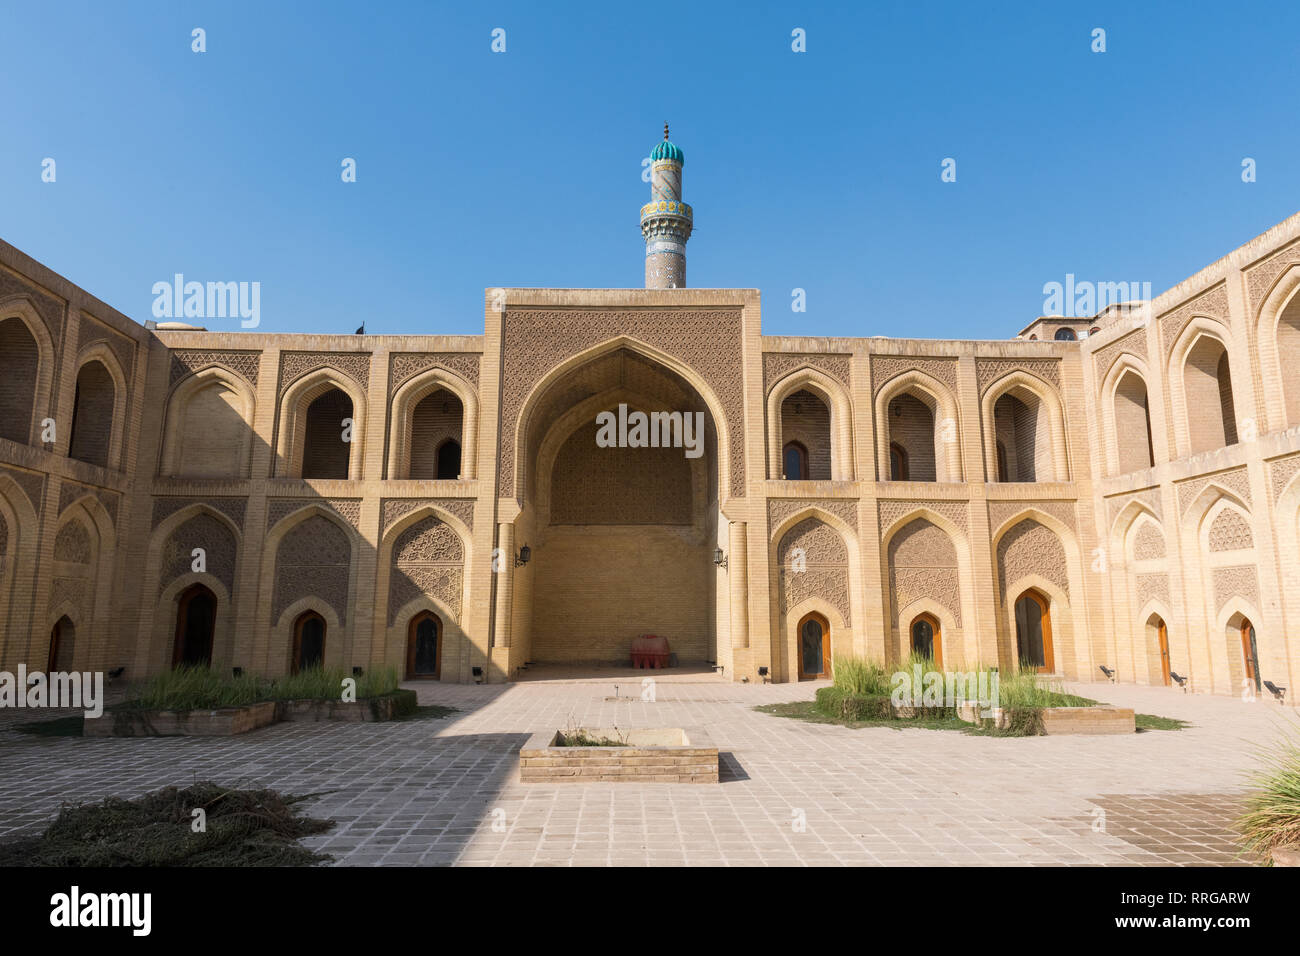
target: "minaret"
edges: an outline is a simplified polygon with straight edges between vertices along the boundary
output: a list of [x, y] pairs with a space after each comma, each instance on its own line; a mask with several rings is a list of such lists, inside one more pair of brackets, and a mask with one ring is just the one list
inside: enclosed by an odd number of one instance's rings
[[693, 228], [693, 212], [690, 206], [681, 201], [681, 184], [684, 153], [669, 140], [669, 128], [665, 122], [663, 141], [655, 146], [651, 154], [651, 201], [640, 209], [641, 228], [645, 243], [645, 289], [686, 288], [685, 248]]

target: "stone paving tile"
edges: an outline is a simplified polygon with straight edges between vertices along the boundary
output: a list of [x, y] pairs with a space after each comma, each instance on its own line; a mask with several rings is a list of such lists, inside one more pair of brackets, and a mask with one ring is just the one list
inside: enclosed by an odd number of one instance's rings
[[[1152, 865], [1243, 865], [1228, 827], [1238, 811], [1253, 749], [1297, 723], [1294, 712], [1268, 703], [1182, 694], [1175, 689], [1099, 684], [1070, 685], [1077, 692], [1144, 712], [1192, 721], [1187, 730], [1112, 737], [977, 738], [951, 732], [846, 728], [774, 717], [753, 711], [757, 704], [810, 699], [817, 684], [742, 685], [696, 677], [686, 681], [659, 680], [655, 702], [640, 700], [641, 680], [597, 679], [484, 686], [419, 683], [420, 701], [458, 708], [451, 717], [380, 724], [281, 724], [234, 738], [95, 739], [34, 737], [13, 731], [14, 712], [0, 713], [0, 839], [47, 824], [62, 802], [136, 796], [165, 785], [205, 779], [320, 794], [309, 812], [337, 820], [335, 829], [308, 841], [344, 865]], [[519, 784], [517, 751], [530, 734], [573, 723], [609, 727], [706, 727], [722, 752], [721, 784]], [[1106, 812], [1105, 830], [1092, 827], [1098, 808]]]

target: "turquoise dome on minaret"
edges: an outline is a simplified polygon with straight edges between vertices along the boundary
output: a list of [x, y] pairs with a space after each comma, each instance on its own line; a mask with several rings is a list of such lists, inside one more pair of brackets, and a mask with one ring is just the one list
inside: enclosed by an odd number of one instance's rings
[[668, 125], [665, 123], [664, 139], [653, 148], [651, 155], [652, 161], [660, 161], [664, 160], [671, 161], [684, 165], [684, 152], [668, 139]]

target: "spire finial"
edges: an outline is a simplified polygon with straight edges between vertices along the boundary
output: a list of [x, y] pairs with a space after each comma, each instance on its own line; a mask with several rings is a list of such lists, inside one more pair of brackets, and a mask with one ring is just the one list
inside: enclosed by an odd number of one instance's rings
[[665, 141], [669, 140], [669, 125], [667, 121], [665, 121], [664, 128], [664, 139]]

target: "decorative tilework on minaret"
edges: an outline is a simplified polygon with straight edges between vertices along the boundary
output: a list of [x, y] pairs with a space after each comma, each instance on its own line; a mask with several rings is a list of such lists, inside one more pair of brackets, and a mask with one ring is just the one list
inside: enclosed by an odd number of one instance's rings
[[668, 124], [664, 123], [664, 141], [657, 144], [651, 154], [651, 201], [642, 207], [640, 216], [642, 233], [645, 241], [645, 288], [650, 289], [686, 288], [685, 248], [693, 227], [693, 209], [681, 200], [681, 184], [684, 153], [669, 140]]

